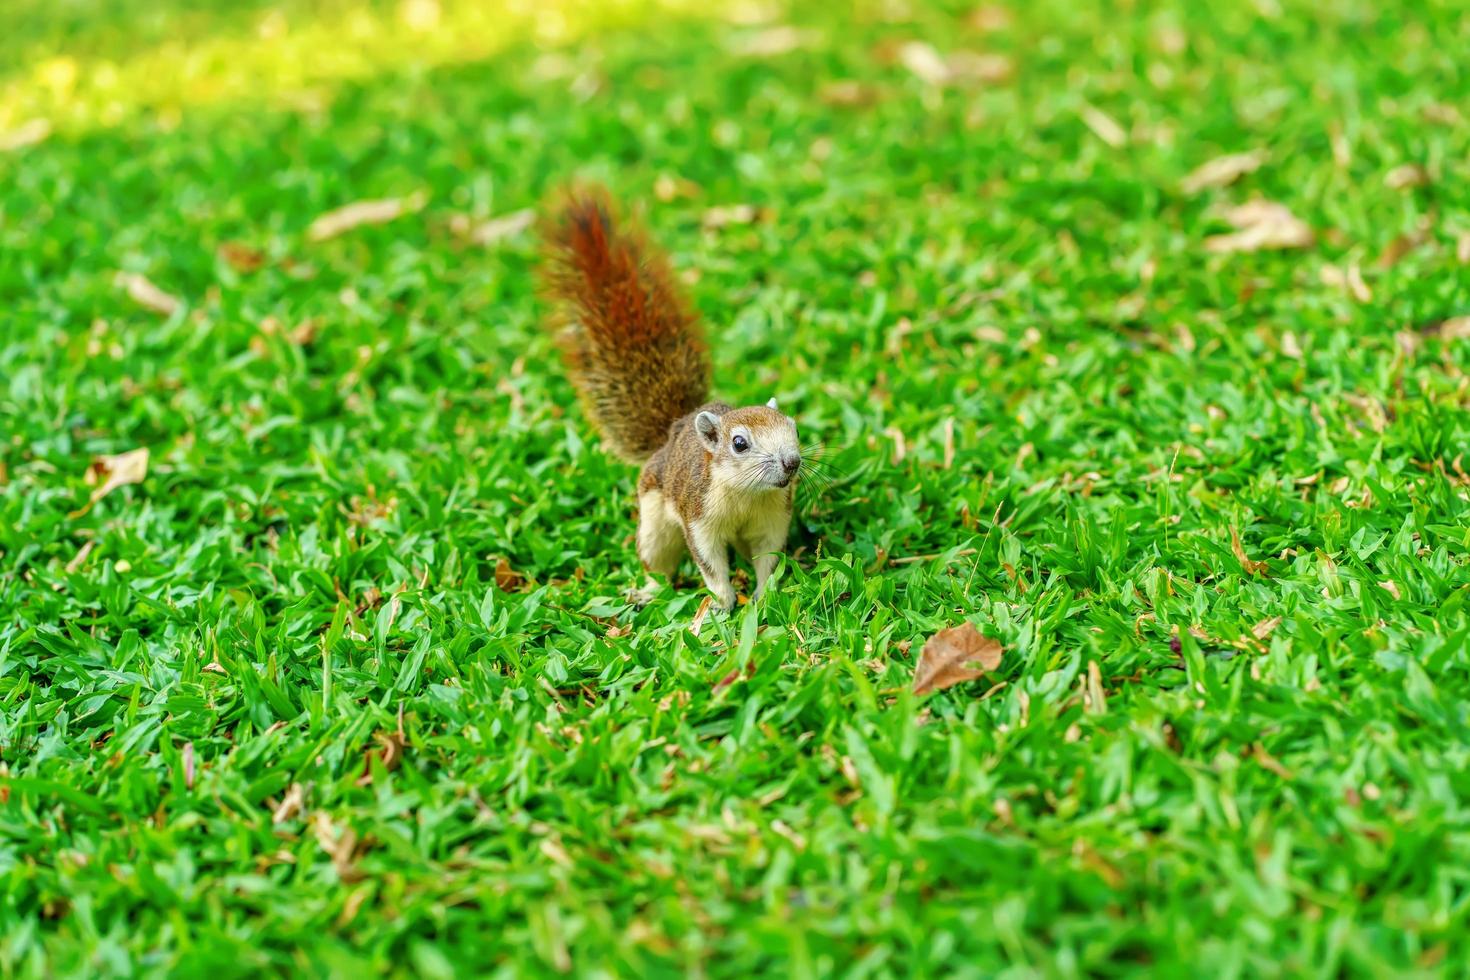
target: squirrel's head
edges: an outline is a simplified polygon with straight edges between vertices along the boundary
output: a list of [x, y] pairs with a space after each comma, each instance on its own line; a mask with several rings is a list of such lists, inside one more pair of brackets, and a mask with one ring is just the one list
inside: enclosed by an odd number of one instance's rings
[[797, 479], [802, 460], [795, 421], [779, 411], [774, 397], [764, 406], [743, 407], [720, 414], [704, 410], [695, 417], [695, 431], [711, 457], [711, 479], [732, 489], [750, 491], [785, 488]]

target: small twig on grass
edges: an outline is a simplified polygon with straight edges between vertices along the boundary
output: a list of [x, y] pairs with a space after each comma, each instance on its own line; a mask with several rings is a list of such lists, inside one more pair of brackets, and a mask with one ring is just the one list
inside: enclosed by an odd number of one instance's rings
[[[935, 560], [945, 556], [945, 552], [888, 559], [890, 564], [902, 565]], [[972, 547], [958, 550], [951, 555], [952, 558], [966, 557], [974, 555], [978, 552], [977, 548]]]

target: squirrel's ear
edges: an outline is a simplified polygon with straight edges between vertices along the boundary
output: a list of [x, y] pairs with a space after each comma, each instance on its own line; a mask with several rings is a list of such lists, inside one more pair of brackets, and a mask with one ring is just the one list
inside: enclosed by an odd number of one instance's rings
[[766, 402], [766, 407], [773, 410], [779, 410], [778, 408], [777, 399], [773, 397]]
[[708, 411], [702, 411], [695, 417], [695, 426], [696, 432], [709, 449], [713, 450], [718, 448], [719, 442], [719, 420], [716, 415]]

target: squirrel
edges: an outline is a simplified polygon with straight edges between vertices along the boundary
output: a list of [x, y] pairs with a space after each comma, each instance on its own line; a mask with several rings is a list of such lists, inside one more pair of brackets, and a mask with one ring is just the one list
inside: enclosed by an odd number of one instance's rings
[[711, 372], [708, 346], [699, 316], [680, 293], [667, 260], [639, 229], [621, 222], [606, 192], [595, 187], [572, 191], [542, 224], [541, 287], [553, 311], [546, 323], [556, 336], [567, 371], [588, 418], [614, 454], [643, 467], [637, 482], [637, 553], [650, 578], [638, 597], [645, 600], [657, 586], [655, 576], [671, 579], [687, 550], [720, 608], [729, 611], [737, 600], [730, 578], [730, 548], [753, 564], [757, 581], [752, 601], [761, 597], [787, 539], [803, 457], [795, 421], [779, 411], [775, 398], [762, 405], [736, 408], [708, 398]]

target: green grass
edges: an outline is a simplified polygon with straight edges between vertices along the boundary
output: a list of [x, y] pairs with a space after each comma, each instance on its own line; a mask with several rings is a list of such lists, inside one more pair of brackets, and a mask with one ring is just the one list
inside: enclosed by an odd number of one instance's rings
[[[443, 7], [440, 26], [409, 32], [389, 4], [364, 4], [364, 32], [319, 61], [297, 57], [354, 5], [294, 3], [262, 32], [266, 5], [23, 3], [0, 65], [0, 132], [46, 117], [50, 138], [0, 156], [0, 975], [28, 976], [271, 973], [745, 975], [1463, 975], [1470, 967], [1470, 485], [1469, 340], [1447, 318], [1469, 314], [1470, 10], [1455, 2], [1027, 3], [977, 24], [967, 3], [876, 2], [770, 7], [765, 25], [730, 24], [715, 4], [564, 6], [565, 16]], [[601, 179], [649, 216], [712, 325], [720, 395], [749, 403], [775, 396], [831, 453], [838, 484], [806, 499], [775, 594], [689, 632], [702, 594], [691, 581], [634, 610], [633, 470], [600, 454], [538, 325], [529, 234], [476, 246], [455, 228], [531, 206], [572, 175]], [[921, 699], [907, 689], [924, 637], [967, 619], [1007, 645], [998, 675]], [[1279, 200], [1318, 232], [1311, 249], [1220, 256], [1203, 248], [1227, 203]], [[903, 66], [898, 45], [925, 38], [939, 50], [1008, 55], [1012, 77], [934, 87]], [[313, 245], [304, 234], [313, 217], [352, 200], [421, 193], [421, 212]], [[94, 456], [149, 448], [151, 471], [78, 517]], [[1183, 177], [1215, 156], [1260, 148], [1269, 158], [1231, 187], [1185, 193]], [[142, 274], [184, 302], [170, 317], [143, 310], [115, 284], [118, 270]], [[801, 29], [795, 49], [758, 58], [737, 49], [781, 23]], [[710, 207], [763, 207], [759, 223], [704, 227]], [[178, 86], [157, 73], [197, 49], [211, 51]], [[264, 253], [254, 272], [219, 257], [224, 242]], [[1326, 267], [1359, 269], [1370, 294], [1356, 299]]]

